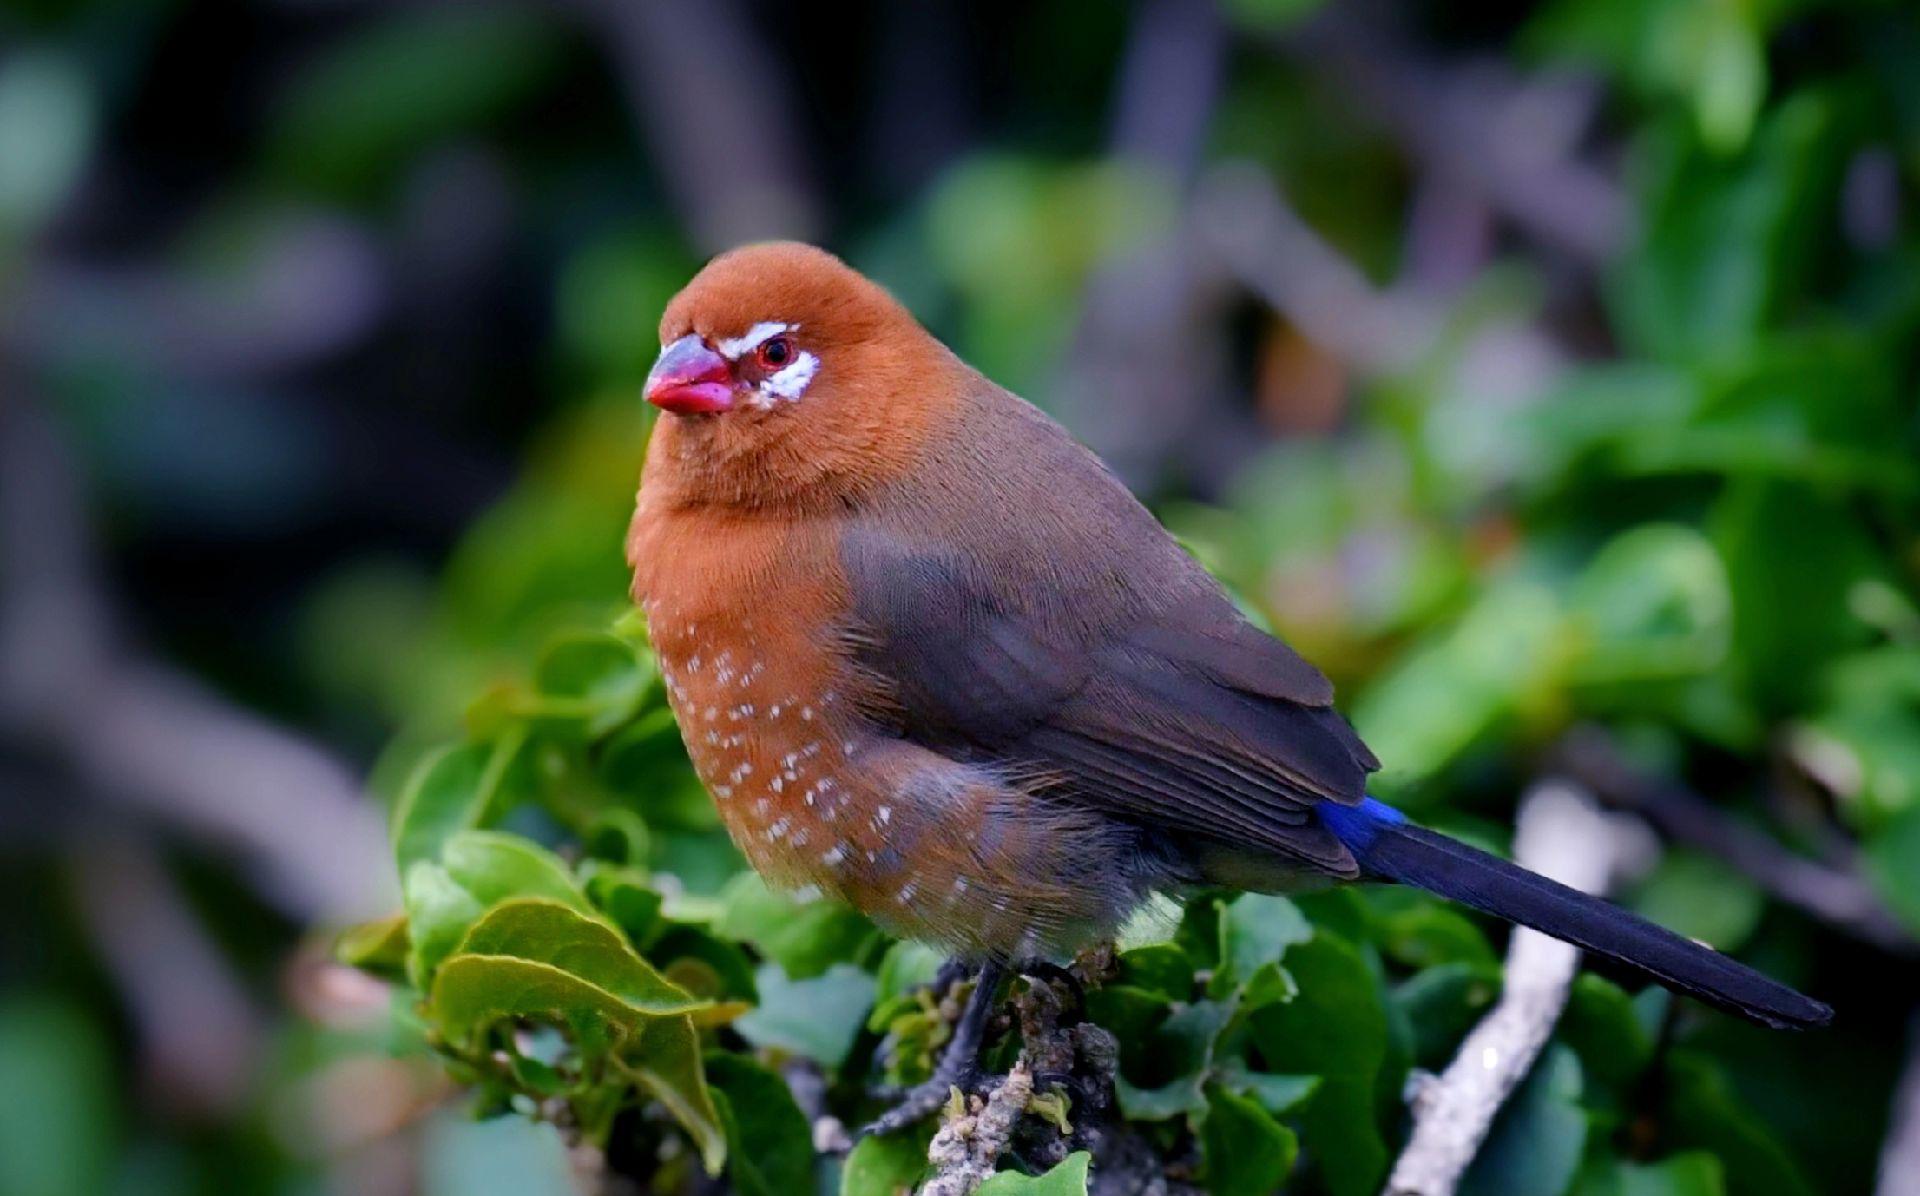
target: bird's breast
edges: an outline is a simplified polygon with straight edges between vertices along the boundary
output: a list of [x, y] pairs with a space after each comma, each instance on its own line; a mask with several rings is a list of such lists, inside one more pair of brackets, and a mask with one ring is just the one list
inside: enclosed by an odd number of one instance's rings
[[838, 891], [836, 867], [867, 832], [849, 761], [861, 724], [850, 688], [855, 682], [835, 637], [844, 611], [831, 539], [802, 527], [727, 521], [708, 528], [670, 528], [636, 539], [636, 598], [644, 609], [665, 689], [691, 761], [736, 842], [760, 871], [776, 882]]

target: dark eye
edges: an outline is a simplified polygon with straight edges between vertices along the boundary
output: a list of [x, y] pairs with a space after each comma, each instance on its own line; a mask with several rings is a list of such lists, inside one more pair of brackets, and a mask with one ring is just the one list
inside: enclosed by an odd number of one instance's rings
[[784, 336], [775, 336], [763, 342], [758, 348], [757, 353], [762, 364], [768, 367], [777, 369], [788, 363], [793, 358], [793, 349], [790, 339]]

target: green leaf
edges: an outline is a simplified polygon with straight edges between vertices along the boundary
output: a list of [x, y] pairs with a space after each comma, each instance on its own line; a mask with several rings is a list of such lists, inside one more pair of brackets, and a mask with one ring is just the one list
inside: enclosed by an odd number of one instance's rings
[[557, 1127], [514, 1116], [475, 1121], [448, 1114], [434, 1117], [427, 1123], [420, 1163], [422, 1196], [578, 1196], [566, 1150]]
[[119, 1146], [114, 1061], [104, 1032], [69, 1005], [49, 997], [16, 993], [0, 998], [0, 1190], [12, 1196], [87, 1196], [112, 1189], [109, 1174]]
[[900, 941], [891, 945], [882, 957], [877, 974], [876, 997], [867, 1022], [867, 1028], [877, 1033], [884, 1033], [896, 1017], [921, 1010], [917, 991], [935, 979], [942, 962], [940, 953], [924, 945], [908, 941]]
[[1552, 1196], [1567, 1192], [1576, 1177], [1587, 1140], [1589, 1118], [1580, 1104], [1583, 1082], [1579, 1061], [1570, 1049], [1551, 1044], [1539, 1059], [1522, 1087], [1501, 1111], [1488, 1138], [1462, 1182], [1462, 1196], [1504, 1196], [1515, 1192]]
[[624, 937], [610, 926], [571, 907], [543, 899], [519, 899], [495, 906], [473, 927], [459, 947], [460, 955], [507, 956], [550, 964], [610, 994], [638, 1012], [659, 1016], [688, 1013], [709, 1004], [668, 981], [629, 946]]
[[646, 952], [665, 974], [690, 991], [719, 1000], [758, 1003], [753, 964], [739, 947], [712, 935], [704, 926], [688, 923], [671, 923], [657, 937]]
[[718, 1175], [726, 1157], [726, 1139], [704, 1077], [698, 1032], [687, 1017], [650, 1019], [640, 1024], [637, 1038], [629, 1042], [615, 1061], [651, 1092], [693, 1138], [709, 1175]]
[[403, 912], [355, 926], [343, 932], [336, 941], [334, 955], [340, 962], [378, 975], [398, 976], [403, 974], [409, 953], [410, 943], [407, 917]]
[[1220, 1086], [1230, 1091], [1249, 1096], [1276, 1117], [1291, 1114], [1308, 1101], [1319, 1088], [1320, 1078], [1316, 1076], [1275, 1075], [1249, 1070], [1241, 1061], [1229, 1059], [1223, 1062], [1216, 1070]]
[[1205, 1165], [1205, 1188], [1216, 1196], [1264, 1196], [1278, 1189], [1291, 1171], [1298, 1152], [1298, 1143], [1293, 1131], [1278, 1123], [1260, 1103], [1214, 1087], [1209, 1093], [1200, 1137]]
[[585, 1058], [605, 1061], [660, 1100], [693, 1137], [710, 1172], [717, 1172], [725, 1156], [725, 1139], [701, 1069], [698, 1033], [686, 1014], [663, 1016], [653, 1007], [639, 1005], [548, 962], [497, 955], [459, 954], [443, 963], [434, 978], [428, 1002], [428, 1016], [455, 1049], [478, 1049], [493, 1026], [529, 1019], [562, 1026]]
[[1837, 502], [1799, 486], [1755, 481], [1731, 486], [1710, 515], [1714, 539], [1726, 563], [1734, 602], [1734, 647], [1759, 694], [1775, 712], [1796, 712], [1809, 704], [1808, 680], [1833, 655], [1864, 640], [1869, 630], [1849, 609], [1849, 596], [1856, 584], [1877, 573], [1876, 556], [1857, 521]]
[[1631, 904], [1639, 914], [1688, 938], [1697, 939], [1723, 951], [1737, 950], [1752, 935], [1764, 911], [1765, 898], [1755, 883], [1733, 867], [1715, 858], [1676, 848], [1667, 852], [1654, 872], [1638, 885]]
[[830, 1071], [839, 1067], [851, 1050], [873, 1002], [875, 983], [870, 975], [851, 965], [835, 964], [820, 975], [800, 980], [791, 979], [777, 964], [767, 964], [758, 971], [756, 979], [761, 998], [760, 1006], [734, 1023], [739, 1033], [755, 1045], [781, 1049], [813, 1059]]
[[751, 944], [767, 957], [779, 963], [789, 977], [802, 980], [820, 975], [836, 964], [854, 960], [878, 934], [870, 922], [846, 906], [823, 900], [801, 902], [769, 889], [756, 873], [743, 872], [728, 885], [722, 895], [723, 909], [713, 928], [718, 935]]
[[1123, 1113], [1132, 1120], [1163, 1120], [1187, 1113], [1197, 1113], [1205, 1107], [1204, 1086], [1211, 1077], [1215, 1045], [1237, 1012], [1235, 1003], [1206, 1000], [1179, 1007], [1148, 1036], [1137, 1053], [1151, 1063], [1151, 1072], [1145, 1078], [1149, 1086], [1137, 1086], [1124, 1076], [1116, 1077], [1116, 1090]]
[[1294, 903], [1282, 896], [1247, 892], [1222, 905], [1219, 922], [1220, 962], [1208, 990], [1217, 1000], [1230, 994], [1235, 986], [1249, 980], [1264, 964], [1277, 963], [1291, 945], [1308, 941], [1313, 931]]
[[1866, 873], [1893, 912], [1904, 920], [1916, 933], [1920, 933], [1920, 865], [1920, 803], [1895, 818], [1871, 837], [1866, 844], [1865, 857]]
[[1679, 525], [1649, 524], [1636, 527], [1608, 541], [1573, 584], [1567, 598], [1584, 640], [1582, 655], [1574, 666], [1576, 679], [1584, 683], [1658, 681], [1705, 673], [1724, 661], [1731, 634], [1731, 599], [1725, 567], [1711, 542], [1696, 529]]
[[650, 856], [651, 835], [645, 821], [633, 811], [613, 805], [597, 813], [581, 835], [582, 846], [589, 856], [618, 865], [644, 867]]
[[1393, 777], [1403, 786], [1433, 775], [1482, 740], [1538, 694], [1547, 690], [1567, 648], [1562, 614], [1554, 594], [1544, 586], [1516, 577], [1504, 577], [1487, 588], [1457, 622], [1431, 631], [1363, 691], [1353, 710], [1353, 724], [1380, 758], [1390, 762]]
[[545, 898], [589, 914], [594, 911], [560, 860], [537, 845], [512, 835], [481, 831], [462, 831], [449, 838], [443, 849], [443, 862], [416, 861], [404, 874], [403, 891], [412, 945], [408, 966], [410, 980], [423, 991], [428, 987], [435, 967], [458, 947], [472, 925], [494, 904], [519, 898]]
[[644, 874], [625, 868], [596, 869], [587, 879], [586, 892], [593, 904], [619, 927], [635, 947], [644, 950], [661, 928], [661, 895], [648, 884]]
[[564, 44], [554, 23], [514, 10], [407, 11], [362, 24], [328, 46], [296, 75], [279, 102], [265, 140], [265, 158], [277, 172], [332, 197], [362, 197], [431, 145], [473, 128], [526, 99], [553, 74], [563, 59]]
[[414, 987], [424, 991], [434, 971], [444, 959], [454, 951], [470, 926], [485, 912], [485, 906], [451, 877], [442, 865], [422, 860], [414, 863], [403, 877], [403, 895], [410, 935], [409, 978]]
[[1498, 967], [1498, 959], [1479, 928], [1458, 910], [1429, 902], [1422, 902], [1387, 914], [1382, 920], [1381, 940], [1384, 951], [1400, 963], [1420, 970], [1444, 964], [1461, 964], [1482, 969]]
[[933, 1131], [930, 1125], [893, 1135], [869, 1135], [859, 1140], [847, 1158], [841, 1173], [840, 1196], [910, 1196], [918, 1187], [928, 1168], [927, 1146]]
[[812, 1190], [814, 1157], [810, 1125], [782, 1077], [741, 1056], [711, 1051], [705, 1057], [707, 1075], [729, 1144], [729, 1180], [741, 1196], [797, 1196]]
[[1717, 1158], [1704, 1152], [1690, 1152], [1675, 1155], [1657, 1164], [1623, 1166], [1620, 1171], [1620, 1196], [1723, 1196], [1725, 1185], [1722, 1166]]
[[1811, 1196], [1815, 1190], [1779, 1141], [1777, 1133], [1756, 1118], [1737, 1098], [1720, 1067], [1707, 1057], [1691, 1050], [1677, 1049], [1667, 1058], [1668, 1138], [1676, 1148], [1697, 1148], [1715, 1154], [1725, 1168], [1726, 1186], [1733, 1192], [1764, 1192], [1772, 1196]]
[[1557, 1028], [1557, 1037], [1575, 1050], [1587, 1072], [1605, 1083], [1621, 1087], [1635, 1080], [1651, 1060], [1656, 1044], [1641, 1021], [1628, 994], [1612, 982], [1585, 972], [1575, 979], [1566, 1010]]
[[509, 834], [484, 831], [465, 831], [451, 837], [444, 846], [440, 860], [448, 875], [484, 905], [521, 897], [543, 897], [589, 914], [593, 910], [565, 864], [554, 854], [528, 840]]
[[1174, 943], [1154, 943], [1126, 950], [1119, 956], [1120, 982], [1140, 990], [1157, 993], [1170, 1000], [1185, 1001], [1192, 999], [1196, 967], [1184, 949]]
[[590, 633], [569, 635], [555, 640], [542, 655], [533, 680], [542, 697], [533, 713], [545, 720], [580, 724], [589, 737], [599, 737], [626, 722], [635, 713], [653, 681], [653, 673], [632, 645], [612, 635]]
[[1412, 1038], [1409, 1044], [1413, 1064], [1434, 1069], [1444, 1066], [1463, 1037], [1494, 1002], [1502, 991], [1503, 975], [1498, 965], [1481, 965], [1456, 961], [1423, 969], [1393, 988], [1389, 1000], [1411, 1027]]
[[717, 811], [688, 761], [671, 708], [662, 707], [643, 714], [611, 736], [599, 750], [596, 771], [601, 783], [613, 792], [633, 801], [650, 827], [695, 831], [710, 830], [718, 825]]
[[1074, 1153], [1043, 1175], [1035, 1177], [1008, 1171], [998, 1172], [986, 1179], [975, 1191], [975, 1196], [1086, 1196], [1088, 1189], [1088, 1174], [1091, 1155], [1084, 1151]]
[[507, 733], [493, 742], [449, 747], [426, 756], [416, 767], [403, 788], [395, 809], [392, 831], [398, 866], [403, 876], [415, 861], [438, 859], [447, 840], [461, 831], [477, 828], [498, 817], [526, 783], [519, 766], [527, 741], [524, 730]]
[[1376, 1101], [1388, 1048], [1386, 1012], [1377, 980], [1356, 949], [1322, 930], [1307, 942], [1289, 947], [1284, 962], [1299, 984], [1299, 995], [1290, 1002], [1269, 1005], [1252, 1013], [1248, 1023], [1259, 1052], [1273, 1072], [1321, 1076], [1322, 1085], [1300, 1116], [1301, 1134], [1327, 1189], [1337, 1196], [1373, 1196], [1384, 1178], [1389, 1158], [1376, 1116]]
[[1775, 107], [1745, 155], [1729, 161], [1694, 136], [1666, 127], [1644, 143], [1642, 243], [1624, 257], [1611, 292], [1615, 326], [1630, 352], [1673, 361], [1750, 352], [1763, 332], [1798, 298], [1808, 282], [1808, 268], [1832, 237], [1830, 229], [1845, 156], [1853, 139], [1832, 96], [1804, 90]]

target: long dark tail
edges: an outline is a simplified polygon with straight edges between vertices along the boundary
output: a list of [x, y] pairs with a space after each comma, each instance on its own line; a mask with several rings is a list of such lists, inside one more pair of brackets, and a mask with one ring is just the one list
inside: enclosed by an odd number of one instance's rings
[[1397, 812], [1369, 798], [1361, 807], [1322, 807], [1323, 820], [1349, 848], [1368, 876], [1416, 886], [1509, 921], [1524, 925], [1642, 972], [1667, 987], [1763, 1025], [1781, 1029], [1818, 1027], [1831, 1020], [1832, 1009], [1707, 947], [1691, 941], [1620, 908], [1433, 831], [1407, 823]]

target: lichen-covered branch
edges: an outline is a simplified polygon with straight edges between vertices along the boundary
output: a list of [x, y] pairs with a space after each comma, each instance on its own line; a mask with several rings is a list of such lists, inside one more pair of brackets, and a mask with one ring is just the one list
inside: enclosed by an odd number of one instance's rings
[[948, 1116], [930, 1144], [928, 1156], [936, 1171], [922, 1187], [922, 1196], [967, 1196], [994, 1172], [995, 1162], [1012, 1141], [1013, 1131], [1033, 1094], [1033, 1080], [1024, 1060], [1019, 1061], [983, 1101], [973, 1096], [964, 1112]]

